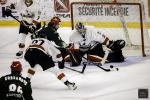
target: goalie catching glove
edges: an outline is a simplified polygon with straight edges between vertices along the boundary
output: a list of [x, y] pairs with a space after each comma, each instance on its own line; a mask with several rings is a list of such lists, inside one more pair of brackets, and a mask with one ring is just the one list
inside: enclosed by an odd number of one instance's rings
[[125, 47], [125, 41], [123, 40], [118, 40], [114, 41], [109, 41], [109, 43], [107, 47], [113, 51], [117, 51], [120, 50]]

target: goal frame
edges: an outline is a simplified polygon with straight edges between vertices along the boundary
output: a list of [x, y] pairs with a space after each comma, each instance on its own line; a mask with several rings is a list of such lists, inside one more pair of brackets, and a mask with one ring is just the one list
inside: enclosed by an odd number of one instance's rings
[[113, 5], [111, 6], [115, 5], [119, 6], [120, 5], [135, 5], [139, 6], [140, 21], [140, 25], [141, 37], [141, 46], [142, 56], [145, 57], [146, 56], [145, 51], [144, 47], [145, 49], [144, 41], [144, 31], [143, 27], [144, 29], [143, 24], [143, 20], [142, 11], [142, 7], [140, 3], [106, 3], [100, 2], [102, 3], [98, 2], [72, 2], [71, 5], [71, 27], [73, 31], [74, 27], [74, 18], [73, 14], [74, 8], [73, 10], [73, 5], [78, 4], [96, 4], [109, 5]]

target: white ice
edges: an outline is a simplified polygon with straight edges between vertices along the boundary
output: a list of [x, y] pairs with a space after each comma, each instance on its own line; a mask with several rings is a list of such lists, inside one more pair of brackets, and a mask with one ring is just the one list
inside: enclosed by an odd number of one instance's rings
[[[76, 83], [78, 87], [77, 90], [72, 91], [67, 88], [64, 84], [57, 80], [57, 78], [52, 74], [48, 71], [43, 72], [39, 65], [35, 75], [32, 79], [33, 96], [35, 100], [139, 100], [138, 95], [138, 89], [148, 89], [150, 90], [150, 57], [133, 56], [134, 57], [127, 57], [125, 62], [121, 63], [111, 63], [112, 66], [113, 65], [119, 68], [119, 71], [105, 72], [100, 69], [97, 67], [92, 65], [88, 66], [83, 74], [78, 73], [67, 69], [61, 70], [64, 71], [68, 79]], [[5, 27], [1, 27], [0, 30], [0, 76], [5, 75], [10, 73], [10, 69], [9, 67], [12, 60], [15, 59], [15, 53], [16, 53], [18, 49], [17, 45], [18, 35], [18, 28], [14, 27], [15, 28]], [[59, 30], [60, 34], [65, 41], [68, 42], [68, 37], [71, 33], [70, 29], [62, 28]], [[22, 59], [23, 67], [23, 76], [26, 76], [26, 72], [29, 65], [27, 62]], [[80, 67], [74, 68], [77, 70], [81, 70], [82, 66], [78, 66]], [[106, 64], [102, 67], [108, 67], [110, 64]], [[149, 98], [142, 100], [150, 100], [150, 96]], [[67, 66], [69, 66], [68, 63]], [[149, 92], [150, 95], [150, 91]]]

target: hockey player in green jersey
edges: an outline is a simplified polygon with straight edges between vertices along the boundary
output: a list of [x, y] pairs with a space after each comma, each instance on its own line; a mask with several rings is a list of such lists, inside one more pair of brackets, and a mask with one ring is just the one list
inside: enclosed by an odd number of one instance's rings
[[46, 27], [42, 28], [42, 30], [38, 31], [43, 33], [46, 34], [47, 38], [49, 41], [53, 41], [58, 47], [65, 47], [66, 43], [63, 41], [59, 35], [59, 33], [57, 31], [59, 27], [61, 21], [60, 18], [55, 16], [55, 17], [52, 18]]
[[58, 62], [59, 66], [64, 67], [64, 62], [64, 58], [67, 54], [68, 53], [65, 48], [67, 44], [63, 41], [59, 35], [59, 33], [57, 31], [60, 25], [61, 19], [59, 17], [55, 16], [52, 18], [51, 19], [48, 24], [49, 25], [47, 25], [41, 29], [38, 33], [40, 34], [41, 33], [46, 34], [47, 38], [49, 41], [53, 41], [58, 49], [61, 51], [61, 55], [63, 58], [63, 60], [60, 62]]

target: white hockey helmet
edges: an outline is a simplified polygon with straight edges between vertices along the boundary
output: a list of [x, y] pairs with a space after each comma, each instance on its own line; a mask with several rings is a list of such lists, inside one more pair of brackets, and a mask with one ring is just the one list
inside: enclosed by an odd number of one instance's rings
[[77, 24], [76, 22], [75, 29], [81, 34], [85, 34], [86, 29], [83, 23], [79, 22]]

